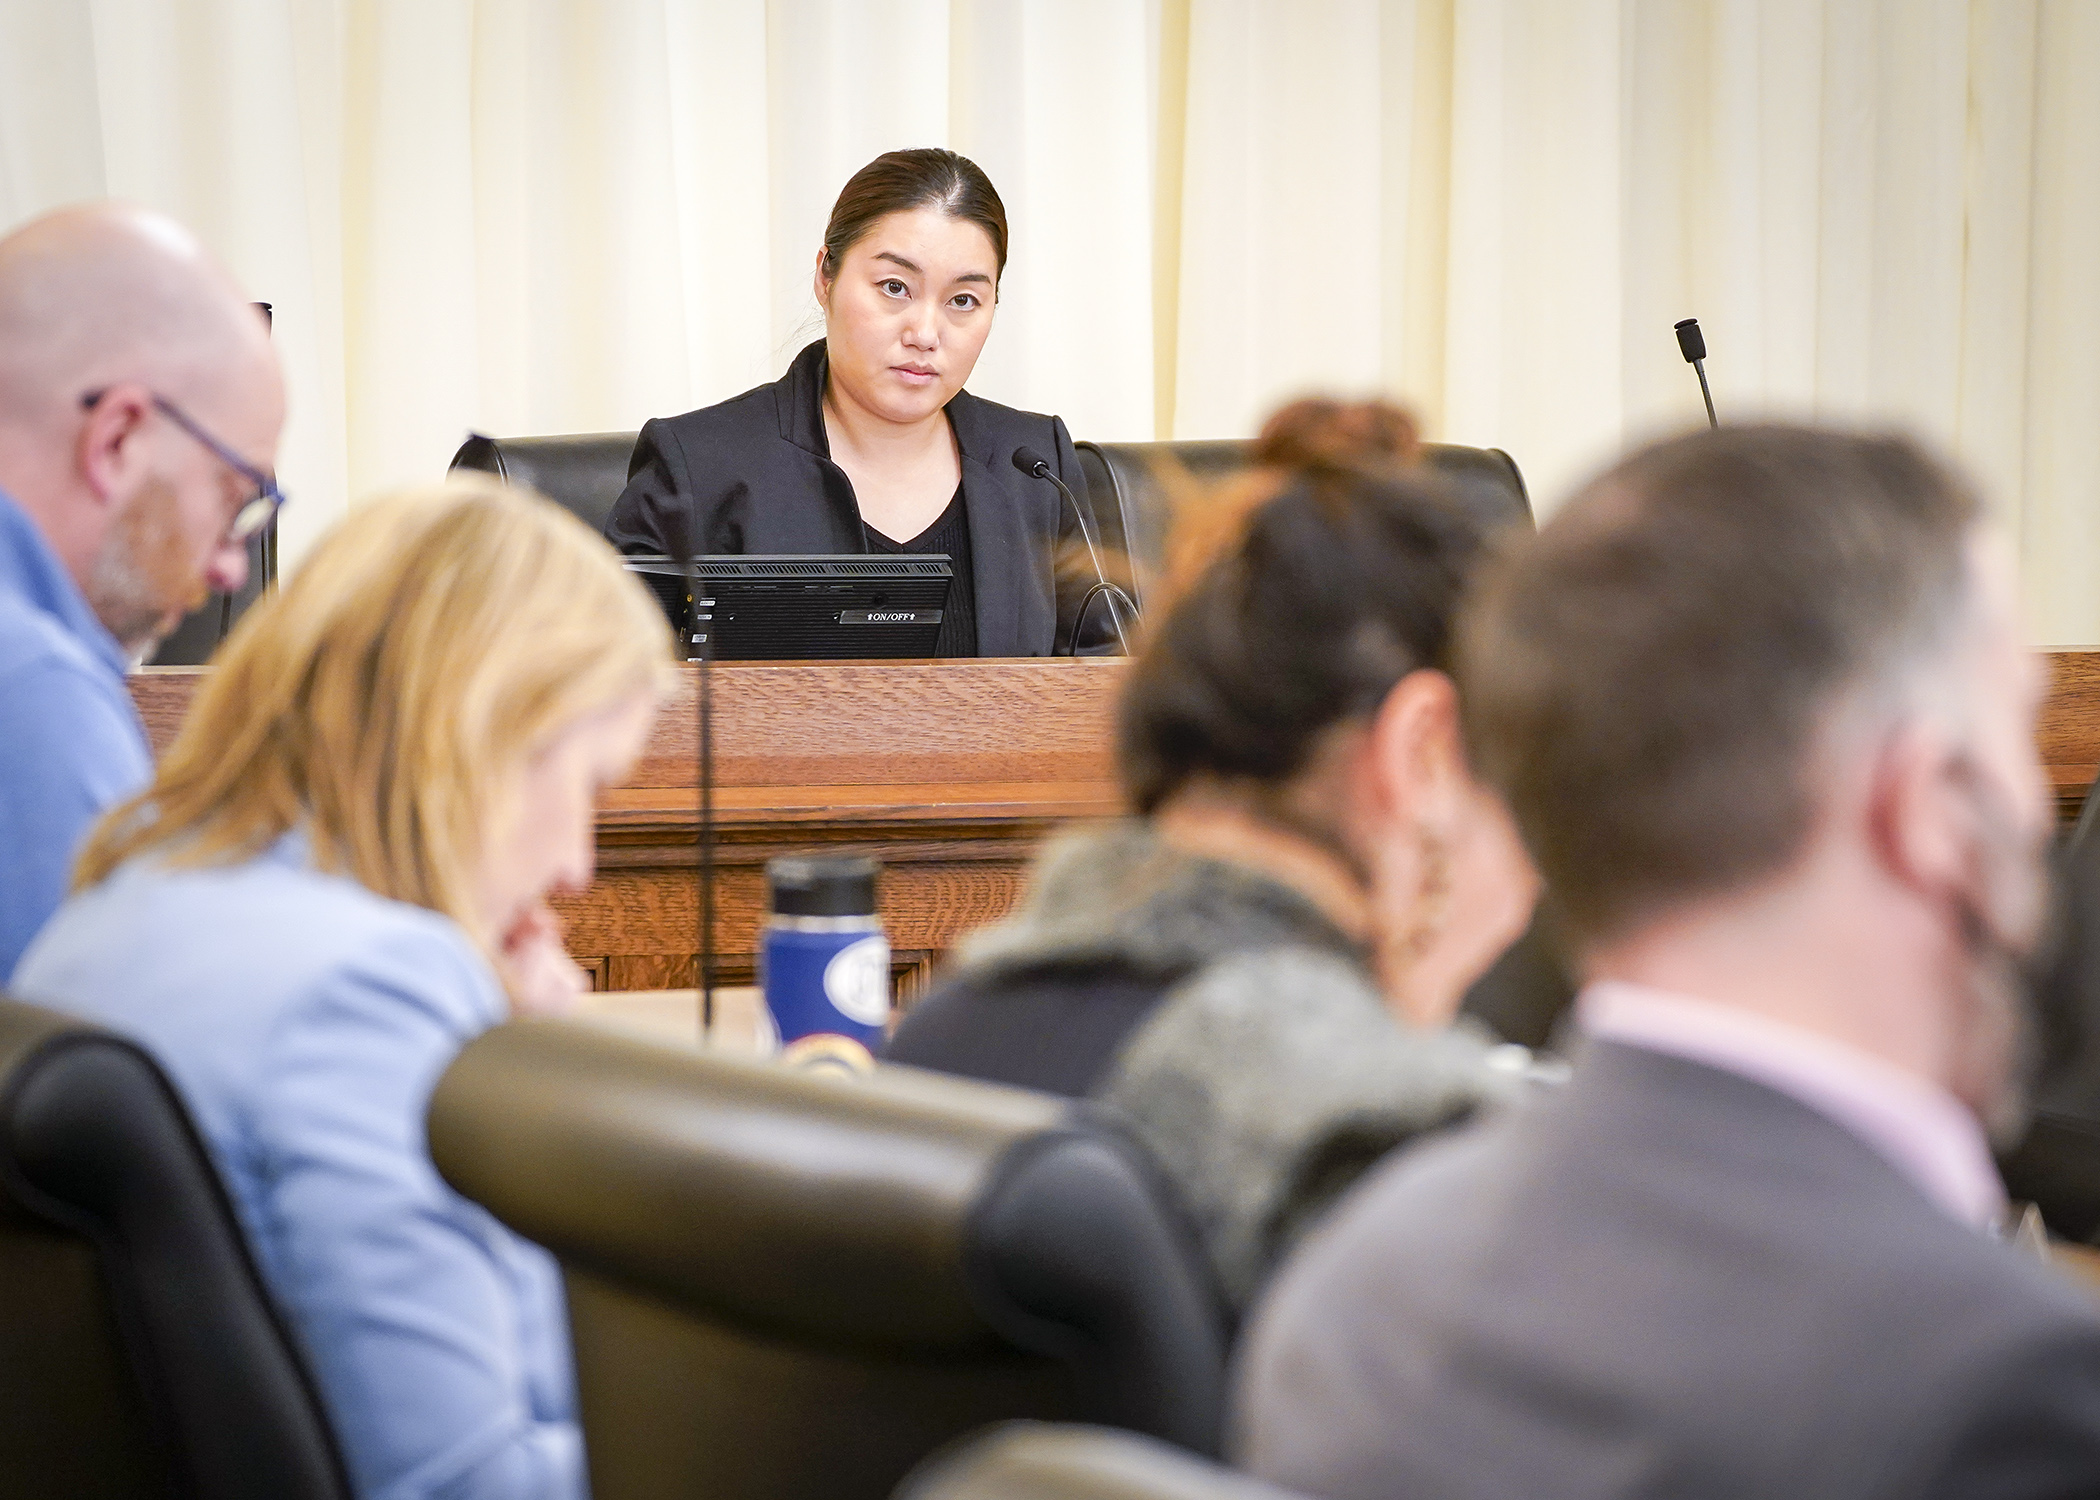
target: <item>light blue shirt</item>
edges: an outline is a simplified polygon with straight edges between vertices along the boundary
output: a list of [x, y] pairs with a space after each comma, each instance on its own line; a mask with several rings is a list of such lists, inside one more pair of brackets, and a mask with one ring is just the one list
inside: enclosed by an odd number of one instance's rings
[[30, 940], [66, 894], [74, 855], [89, 826], [106, 808], [141, 789], [152, 775], [150, 750], [124, 680], [127, 665], [122, 649], [96, 616], [36, 525], [4, 492], [0, 492], [0, 981], [5, 981]]
[[296, 834], [247, 864], [180, 871], [143, 857], [65, 903], [28, 950], [15, 977], [18, 996], [99, 1022], [143, 1042], [174, 1078], [213, 1153], [270, 1286], [302, 1342], [342, 1442], [357, 1493], [368, 1500], [580, 1498], [586, 1491], [562, 1292], [552, 1259], [444, 1184], [429, 1158], [424, 1117], [437, 1078], [469, 1040], [506, 1017], [507, 1003], [489, 966], [452, 920], [314, 871]]

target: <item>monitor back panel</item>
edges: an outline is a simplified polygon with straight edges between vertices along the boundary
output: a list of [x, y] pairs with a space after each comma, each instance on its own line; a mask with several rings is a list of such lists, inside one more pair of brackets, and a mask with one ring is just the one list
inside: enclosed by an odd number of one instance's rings
[[[703, 596], [695, 608], [688, 654], [696, 656], [710, 645], [716, 660], [776, 660], [922, 658], [933, 657], [952, 577], [951, 561], [945, 554], [914, 556], [718, 556], [701, 559], [697, 567]], [[629, 559], [638, 572], [683, 573], [668, 559]]]

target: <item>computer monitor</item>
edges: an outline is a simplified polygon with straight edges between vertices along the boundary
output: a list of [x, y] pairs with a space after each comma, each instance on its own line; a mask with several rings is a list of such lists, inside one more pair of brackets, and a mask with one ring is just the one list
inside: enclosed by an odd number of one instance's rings
[[764, 555], [706, 556], [696, 562], [703, 596], [690, 612], [682, 607], [689, 595], [691, 569], [667, 556], [628, 556], [625, 564], [650, 582], [678, 618], [688, 621], [686, 653], [691, 660], [709, 647], [713, 660], [752, 660], [932, 658], [954, 572], [946, 554], [898, 555], [845, 554], [808, 556]]

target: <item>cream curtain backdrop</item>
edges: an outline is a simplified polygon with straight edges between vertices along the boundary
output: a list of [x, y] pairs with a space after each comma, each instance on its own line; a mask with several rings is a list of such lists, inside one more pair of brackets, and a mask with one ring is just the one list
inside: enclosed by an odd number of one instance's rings
[[287, 554], [295, 556], [353, 497], [438, 474], [468, 428], [512, 434], [626, 428], [769, 380], [819, 327], [808, 283], [826, 209], [846, 175], [883, 148], [941, 142], [979, 159], [1006, 197], [1015, 237], [996, 330], [972, 388], [1001, 401], [1062, 413], [1079, 437], [1236, 436], [1300, 390], [1391, 391], [1419, 407], [1433, 436], [1509, 448], [1543, 506], [1628, 441], [1701, 420], [1696, 387], [1669, 334], [1677, 317], [1701, 317], [1724, 417], [1768, 412], [1905, 424], [1956, 450], [1984, 480], [2017, 538], [2038, 635], [2052, 644], [2100, 642], [2100, 88], [2100, 0], [0, 0], [0, 226], [64, 201], [110, 193], [165, 207], [193, 224], [276, 309], [295, 402], [284, 458]]

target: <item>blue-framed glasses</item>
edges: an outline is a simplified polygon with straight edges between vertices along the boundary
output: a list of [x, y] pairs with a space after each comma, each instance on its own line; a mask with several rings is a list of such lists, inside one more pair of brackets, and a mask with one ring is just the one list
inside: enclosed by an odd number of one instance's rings
[[[255, 467], [215, 437], [170, 400], [156, 393], [150, 395], [153, 407], [257, 490], [236, 512], [226, 534], [229, 542], [242, 543], [265, 528], [289, 499], [279, 487], [274, 476]], [[83, 409], [92, 410], [108, 392], [102, 389], [85, 393], [80, 400]]]

